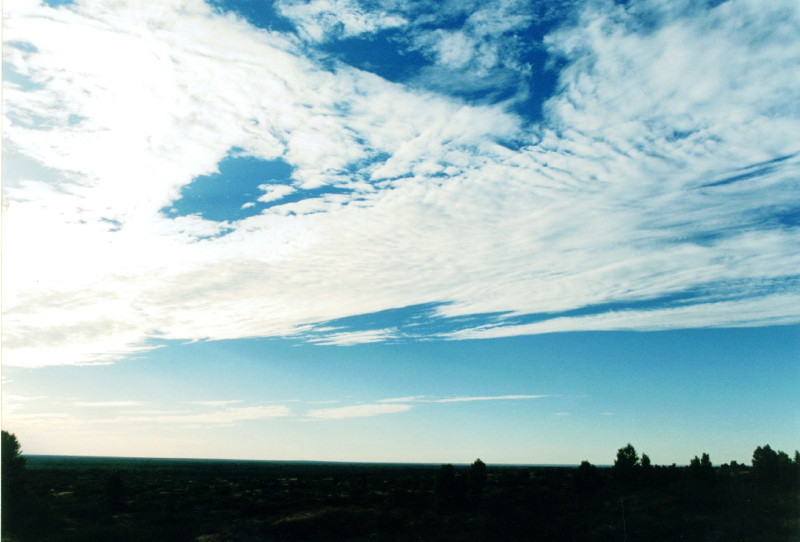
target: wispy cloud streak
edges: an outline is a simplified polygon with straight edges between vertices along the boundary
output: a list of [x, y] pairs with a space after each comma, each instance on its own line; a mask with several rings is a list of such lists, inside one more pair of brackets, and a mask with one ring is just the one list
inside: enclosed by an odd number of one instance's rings
[[470, 396], [446, 398], [432, 398], [425, 396], [413, 396], [381, 399], [372, 403], [312, 410], [308, 412], [307, 417], [315, 419], [342, 419], [375, 416], [409, 411], [419, 403], [432, 404], [495, 401], [512, 401], [536, 399], [550, 397], [550, 395], [505, 395], [501, 396]]
[[512, 395], [490, 396], [470, 396], [446, 398], [431, 398], [427, 396], [422, 395], [418, 396], [413, 396], [394, 398], [389, 398], [376, 401], [379, 403], [454, 403], [463, 402], [486, 401], [511, 400], [523, 400], [544, 398], [551, 397], [551, 395]]
[[503, 396], [486, 396], [464, 397], [459, 397], [439, 399], [430, 401], [430, 402], [441, 403], [470, 402], [477, 401], [488, 401], [511, 400], [519, 400], [536, 399], [550, 397], [549, 395], [507, 395]]
[[357, 405], [312, 410], [308, 412], [308, 417], [316, 419], [344, 419], [351, 418], [370, 417], [379, 415], [396, 413], [408, 411], [412, 408], [410, 405], [400, 404], [363, 404]]
[[125, 407], [142, 406], [147, 404], [146, 402], [136, 401], [78, 401], [73, 403], [75, 406], [84, 407], [110, 408]]
[[242, 400], [210, 400], [206, 401], [192, 401], [187, 404], [192, 404], [204, 406], [218, 407], [219, 406], [228, 406], [233, 404], [242, 403]]
[[275, 418], [283, 418], [289, 416], [291, 412], [291, 408], [281, 405], [269, 405], [265, 406], [256, 406], [227, 408], [204, 413], [168, 414], [145, 414], [121, 416], [111, 421], [130, 423], [143, 423], [209, 425], [226, 425], [240, 422], [261, 420]]

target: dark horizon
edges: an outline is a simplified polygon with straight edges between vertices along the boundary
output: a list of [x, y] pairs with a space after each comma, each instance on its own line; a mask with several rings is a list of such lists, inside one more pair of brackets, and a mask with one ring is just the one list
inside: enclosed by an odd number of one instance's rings
[[[292, 464], [306, 464], [323, 465], [327, 464], [340, 465], [411, 466], [430, 467], [437, 468], [444, 464], [451, 464], [456, 467], [468, 467], [473, 461], [459, 462], [411, 462], [397, 461], [393, 462], [379, 461], [352, 461], [330, 460], [295, 460], [273, 459], [246, 459], [191, 457], [162, 457], [140, 456], [112, 456], [45, 454], [33, 454], [21, 453], [22, 457], [35, 459], [42, 458], [87, 459], [132, 460], [158, 461], [221, 462], [236, 463], [236, 462], [259, 463]], [[548, 467], [563, 468], [578, 467], [578, 464], [570, 463], [559, 464], [515, 463], [498, 463], [486, 461], [488, 467]], [[613, 464], [594, 464], [599, 468], [610, 468]], [[689, 465], [678, 465], [678, 467]]]
[[478, 459], [469, 464], [397, 464], [290, 461], [139, 458], [31, 455], [20, 459], [17, 437], [4, 431], [3, 476], [3, 528], [10, 541], [50, 542], [162, 540], [172, 542], [342, 542], [430, 540], [460, 542], [564, 540], [595, 542], [624, 539], [669, 542], [676, 540], [725, 540], [729, 542], [794, 542], [800, 532], [796, 506], [800, 500], [800, 453], [790, 456], [767, 446], [755, 448], [752, 466], [730, 464], [714, 467], [707, 453], [693, 459], [688, 467], [653, 465], [645, 452], [640, 454], [630, 443], [618, 450], [612, 467], [603, 469], [584, 461], [578, 466], [533, 466], [489, 465]]

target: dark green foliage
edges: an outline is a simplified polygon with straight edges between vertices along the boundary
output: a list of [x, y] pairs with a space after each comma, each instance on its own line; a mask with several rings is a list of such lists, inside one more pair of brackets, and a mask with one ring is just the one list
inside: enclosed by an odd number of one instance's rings
[[4, 501], [8, 495], [7, 491], [13, 487], [21, 485], [24, 479], [25, 467], [26, 462], [25, 458], [21, 456], [22, 451], [20, 443], [15, 435], [2, 429], [2, 485]]
[[762, 488], [785, 487], [796, 487], [800, 486], [800, 469], [798, 469], [798, 452], [795, 453], [795, 462], [793, 462], [785, 452], [779, 451], [774, 451], [768, 444], [763, 447], [759, 446], [755, 450], [752, 457], [753, 477], [759, 483]]
[[708, 454], [707, 453], [703, 453], [700, 459], [696, 455], [690, 462], [689, 469], [690, 475], [695, 482], [707, 486], [713, 485], [716, 474]]
[[[4, 527], [4, 536], [16, 542], [133, 541], [253, 542], [296, 541], [404, 542], [411, 540], [451, 542], [508, 541], [573, 541], [578, 542], [651, 541], [797, 542], [800, 538], [800, 491], [786, 487], [763, 488], [752, 468], [734, 463], [715, 468], [706, 454], [695, 461], [700, 472], [709, 467], [716, 475], [714, 485], [697, 484], [691, 467], [647, 465], [643, 458], [632, 466], [637, 481], [629, 486], [620, 485], [616, 468], [597, 467], [584, 460], [579, 467], [495, 467], [477, 461], [471, 465], [376, 465], [216, 461], [28, 457], [24, 521], [12, 532]], [[623, 457], [637, 456], [631, 445]], [[482, 487], [479, 501], [473, 498], [476, 487]]]
[[470, 492], [474, 497], [479, 498], [483, 492], [487, 482], [487, 468], [485, 463], [480, 459], [476, 459], [472, 464], [470, 468]]
[[444, 464], [440, 468], [435, 488], [436, 504], [436, 509], [441, 512], [448, 512], [454, 510], [462, 504], [465, 496], [464, 494], [463, 479], [456, 474], [455, 467], [451, 464]]
[[624, 447], [619, 449], [614, 464], [614, 473], [616, 477], [623, 486], [631, 487], [637, 479], [637, 469], [640, 465], [640, 461], [637, 453], [634, 447], [629, 443]]
[[13, 434], [2, 430], [2, 469], [0, 476], [2, 487], [2, 523], [5, 528], [12, 532], [18, 528], [21, 523], [21, 515], [24, 507], [25, 493], [26, 463], [25, 458], [21, 456], [22, 450], [17, 437]]
[[598, 468], [587, 461], [582, 461], [576, 472], [575, 479], [575, 489], [578, 494], [583, 495], [595, 494], [602, 486], [602, 478]]
[[640, 463], [638, 455], [632, 444], [628, 443], [625, 447], [619, 449], [616, 458], [614, 465], [615, 469], [622, 470], [628, 470], [632, 469]]
[[124, 504], [124, 500], [125, 485], [119, 473], [114, 473], [108, 477], [105, 484], [105, 488], [107, 503], [110, 511], [114, 512], [118, 512], [122, 510]]

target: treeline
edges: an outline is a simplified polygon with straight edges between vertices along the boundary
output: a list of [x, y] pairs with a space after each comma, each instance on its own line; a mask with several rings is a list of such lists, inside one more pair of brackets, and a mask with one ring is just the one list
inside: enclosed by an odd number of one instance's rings
[[795, 452], [793, 457], [768, 445], [758, 446], [753, 453], [750, 466], [733, 461], [715, 467], [708, 453], [693, 457], [687, 466], [653, 464], [647, 454], [639, 454], [631, 443], [618, 450], [612, 467], [598, 467], [585, 460], [576, 468], [489, 468], [488, 481], [475, 474], [485, 471], [481, 460], [455, 474], [453, 465], [442, 465], [436, 486], [435, 508], [438, 513], [460, 518], [465, 525], [480, 517], [473, 525], [481, 535], [463, 540], [572, 540], [595, 541], [607, 540], [688, 541], [697, 540], [796, 542], [800, 539], [800, 453]]
[[142, 461], [30, 457], [27, 466], [16, 437], [4, 431], [2, 457], [2, 542], [88, 542], [97, 540], [197, 542], [298, 541], [508, 541], [649, 541], [798, 542], [800, 534], [800, 453], [790, 456], [767, 445], [755, 448], [750, 465], [732, 462], [715, 467], [706, 452], [691, 459], [688, 466], [657, 465], [629, 444], [619, 449], [612, 467], [599, 467], [585, 461], [576, 467], [517, 467], [488, 465], [479, 459], [468, 465], [394, 465], [286, 464], [251, 462]]
[[[708, 453], [691, 458], [688, 467], [679, 467], [674, 463], [668, 466], [654, 465], [647, 454], [639, 455], [631, 443], [618, 450], [610, 475], [604, 475], [599, 468], [587, 461], [582, 461], [575, 472], [573, 479], [575, 492], [581, 494], [594, 493], [610, 482], [618, 489], [638, 489], [650, 487], [660, 487], [684, 481], [692, 482], [700, 488], [714, 486], [718, 480], [747, 479], [752, 489], [800, 490], [800, 452], [795, 451], [793, 460], [786, 452], [773, 450], [770, 445], [758, 446], [753, 453], [751, 466], [734, 461], [714, 467]], [[487, 466], [478, 458], [465, 473], [457, 474], [453, 464], [441, 465], [436, 487], [437, 502], [440, 509], [452, 508], [454, 504], [474, 502], [482, 493], [487, 483]]]
[[[732, 461], [715, 468], [708, 453], [704, 453], [691, 459], [687, 468], [680, 468], [673, 464], [669, 466], [654, 466], [646, 454], [639, 456], [635, 448], [630, 444], [618, 450], [612, 469], [615, 480], [623, 487], [643, 487], [673, 483], [684, 478], [702, 486], [713, 486], [718, 478], [724, 479], [748, 477], [754, 487], [781, 489], [800, 489], [800, 452], [795, 451], [793, 460], [785, 452], [773, 450], [770, 445], [758, 446], [752, 454], [752, 467]], [[581, 486], [591, 485], [591, 481], [596, 479], [592, 465], [585, 461], [579, 467], [576, 479]]]

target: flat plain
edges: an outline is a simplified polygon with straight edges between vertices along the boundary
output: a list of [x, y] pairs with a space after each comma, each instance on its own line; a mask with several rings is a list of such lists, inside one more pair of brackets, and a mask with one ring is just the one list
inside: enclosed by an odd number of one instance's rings
[[13, 506], [14, 518], [4, 514], [4, 541], [181, 541], [214, 542], [299, 540], [311, 541], [422, 540], [440, 541], [527, 540], [629, 541], [796, 541], [800, 532], [800, 492], [793, 480], [766, 484], [756, 478], [751, 467], [735, 464], [705, 470], [673, 466], [636, 467], [632, 476], [622, 477], [615, 467], [575, 466], [486, 466], [480, 461], [461, 465], [344, 463], [26, 456], [25, 491]]

